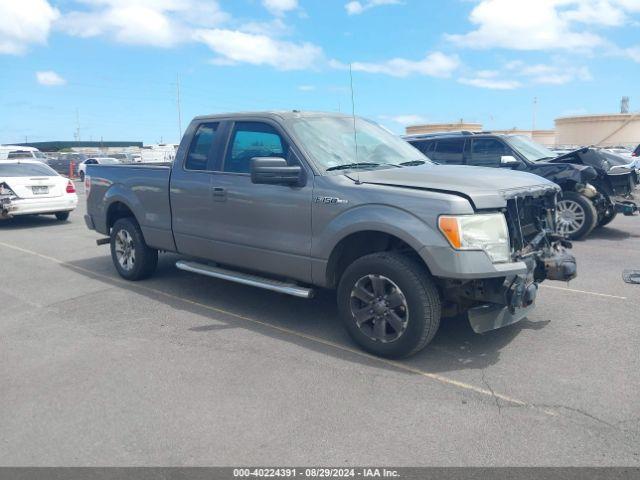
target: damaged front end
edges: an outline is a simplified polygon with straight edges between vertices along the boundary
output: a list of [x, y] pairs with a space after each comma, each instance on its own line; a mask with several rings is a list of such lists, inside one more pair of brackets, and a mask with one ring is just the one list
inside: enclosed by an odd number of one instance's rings
[[539, 284], [545, 280], [553, 280], [568, 281], [576, 277], [577, 271], [575, 257], [566, 250], [572, 245], [563, 237], [555, 232], [556, 205], [558, 192], [554, 189], [548, 189], [533, 195], [514, 195], [507, 199], [507, 207], [504, 212], [508, 223], [511, 251], [511, 262], [527, 266], [518, 273], [502, 277], [473, 280], [456, 286], [449, 293], [465, 300], [468, 319], [475, 333], [481, 333], [515, 323], [525, 317], [534, 306]]

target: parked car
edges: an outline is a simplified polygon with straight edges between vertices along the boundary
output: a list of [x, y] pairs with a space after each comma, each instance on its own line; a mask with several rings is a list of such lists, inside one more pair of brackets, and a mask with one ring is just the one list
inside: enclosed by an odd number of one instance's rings
[[39, 161], [43, 163], [47, 163], [47, 156], [36, 148], [32, 147], [16, 146], [8, 145], [0, 146], [0, 160], [9, 160], [30, 159]]
[[483, 332], [517, 322], [533, 308], [538, 286], [544, 279], [571, 280], [576, 274], [575, 259], [564, 249], [567, 244], [554, 230], [557, 184], [528, 173], [432, 164], [426, 156], [375, 123], [338, 114], [291, 112], [197, 116], [189, 125], [173, 166], [88, 164], [87, 169], [87, 227], [110, 237], [97, 243], [110, 243], [114, 267], [124, 279], [137, 280], [150, 276], [156, 267], [159, 251], [176, 252], [187, 257], [175, 265], [182, 270], [306, 298], [312, 297], [316, 288], [337, 289], [338, 310], [348, 332], [362, 348], [377, 355], [393, 357], [411, 355], [426, 346], [435, 335], [442, 317], [465, 312], [474, 331]]
[[633, 165], [624, 165], [623, 159], [607, 152], [591, 148], [583, 148], [557, 156], [546, 148], [521, 135], [461, 132], [452, 133], [405, 136], [406, 140], [436, 162], [447, 164], [497, 167], [534, 173], [554, 182], [562, 188], [563, 194], [557, 210], [559, 232], [573, 239], [585, 238], [596, 226], [604, 226], [613, 220], [618, 213], [633, 215], [638, 212], [637, 189], [640, 179]]
[[110, 158], [114, 158], [118, 160], [122, 163], [128, 164], [135, 163], [142, 163], [142, 159], [141, 155], [127, 152], [122, 152], [120, 153], [110, 154]]
[[59, 173], [66, 176], [73, 175], [74, 177], [78, 175], [78, 165], [83, 161], [87, 159], [87, 155], [79, 153], [59, 153], [56, 158], [49, 158], [48, 165]]
[[92, 157], [83, 161], [78, 164], [78, 175], [83, 182], [85, 178], [86, 170], [87, 165], [106, 164], [121, 164], [120, 160], [110, 157]]
[[10, 161], [0, 161], [0, 219], [5, 219], [21, 215], [44, 214], [54, 214], [57, 219], [62, 221], [67, 220], [71, 212], [76, 208], [78, 200], [74, 185], [70, 180], [61, 176], [47, 165], [34, 160], [26, 160]]

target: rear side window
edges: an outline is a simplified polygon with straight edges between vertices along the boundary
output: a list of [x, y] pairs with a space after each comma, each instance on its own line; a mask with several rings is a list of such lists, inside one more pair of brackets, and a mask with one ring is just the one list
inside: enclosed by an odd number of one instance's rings
[[185, 164], [185, 169], [190, 170], [206, 170], [208, 161], [213, 145], [218, 124], [216, 123], [207, 123], [199, 126], [193, 138]]
[[503, 155], [512, 155], [504, 143], [496, 139], [490, 138], [485, 138], [483, 139], [474, 139], [472, 143], [470, 164], [478, 166], [490, 166], [492, 167], [499, 166]]
[[30, 151], [14, 151], [9, 153], [7, 157], [9, 159], [29, 159], [34, 158], [34, 157]]
[[438, 162], [449, 164], [462, 164], [463, 162], [464, 139], [447, 139], [445, 140], [438, 140], [435, 149], [434, 153], [431, 154], [431, 157]]
[[287, 158], [287, 145], [275, 129], [271, 126], [267, 124], [258, 122], [237, 122], [234, 128], [231, 145], [228, 151], [224, 166], [224, 172], [249, 173], [251, 159], [255, 157], [274, 157]]
[[44, 176], [58, 176], [58, 174], [52, 169], [46, 165], [35, 163], [0, 163], [0, 178], [5, 177], [21, 177]]

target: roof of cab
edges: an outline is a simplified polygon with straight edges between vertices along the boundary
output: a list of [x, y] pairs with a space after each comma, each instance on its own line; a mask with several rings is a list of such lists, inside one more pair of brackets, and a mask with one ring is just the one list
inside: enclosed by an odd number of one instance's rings
[[224, 113], [197, 116], [193, 119], [197, 121], [210, 120], [216, 120], [240, 118], [271, 118], [284, 120], [287, 119], [325, 117], [332, 117], [345, 118], [350, 116], [342, 113], [334, 112], [308, 111], [288, 110], [290, 111], [259, 111]]

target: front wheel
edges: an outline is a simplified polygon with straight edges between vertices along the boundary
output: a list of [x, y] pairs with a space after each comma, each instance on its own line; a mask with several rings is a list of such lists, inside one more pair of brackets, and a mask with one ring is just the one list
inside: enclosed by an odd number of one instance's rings
[[123, 218], [116, 221], [111, 230], [110, 241], [112, 259], [118, 273], [124, 278], [128, 280], [140, 280], [149, 277], [154, 271], [157, 265], [158, 259], [158, 251], [147, 246], [144, 240], [142, 232], [137, 222], [131, 218]]
[[345, 327], [355, 342], [368, 352], [380, 356], [393, 358], [410, 356], [424, 348], [433, 338], [439, 326], [441, 314], [441, 302], [439, 293], [426, 268], [406, 256], [392, 252], [380, 252], [361, 257], [348, 266], [340, 280], [338, 288], [338, 308]]
[[592, 202], [585, 196], [575, 192], [570, 191], [562, 192], [562, 198], [558, 201], [557, 208], [557, 229], [558, 233], [562, 234], [573, 240], [581, 239], [588, 235], [597, 225], [598, 217], [597, 212]]

